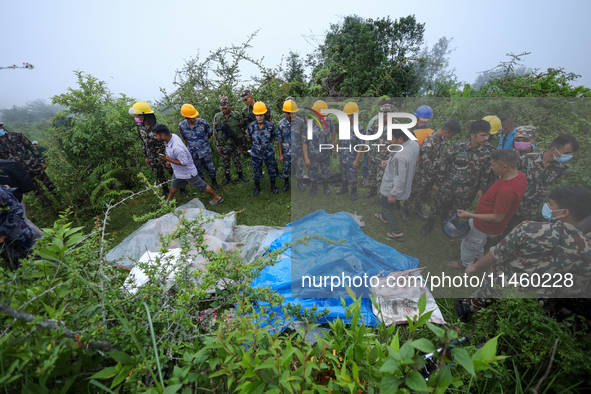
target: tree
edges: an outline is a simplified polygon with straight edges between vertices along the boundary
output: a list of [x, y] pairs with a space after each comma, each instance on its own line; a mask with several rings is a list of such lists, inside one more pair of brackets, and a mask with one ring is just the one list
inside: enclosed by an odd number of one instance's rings
[[304, 82], [306, 78], [304, 68], [304, 64], [299, 52], [295, 52], [295, 53], [290, 50], [286, 63], [286, 69], [284, 75], [285, 80], [288, 82]]
[[459, 86], [455, 70], [449, 68], [449, 56], [455, 49], [449, 48], [453, 38], [449, 39], [444, 36], [440, 38], [436, 44], [430, 50], [428, 46], [423, 47], [419, 57], [423, 60], [414, 64], [415, 69], [419, 80], [419, 95], [423, 95], [428, 94], [438, 96], [442, 96], [440, 86]]
[[99, 197], [111, 195], [119, 186], [132, 187], [136, 182], [137, 165], [141, 150], [134, 120], [128, 113], [129, 108], [136, 100], [124, 95], [115, 98], [107, 87], [107, 83], [80, 71], [75, 71], [79, 88], [68, 88], [68, 92], [52, 97], [52, 103], [62, 105], [65, 109], [52, 119], [52, 125], [49, 131], [50, 138], [49, 155], [52, 162], [48, 169], [53, 173], [59, 187], [63, 188], [63, 194], [72, 199], [71, 203], [79, 207], [87, 207], [92, 204], [96, 210], [107, 201]]
[[53, 105], [49, 104], [42, 98], [27, 102], [24, 106], [13, 106], [9, 108], [0, 109], [0, 117], [5, 123], [24, 122], [31, 123], [45, 120], [49, 120], [58, 112], [63, 109], [63, 108], [58, 105]]
[[418, 92], [418, 79], [412, 64], [420, 50], [420, 46], [423, 42], [424, 24], [418, 23], [413, 15], [393, 21], [389, 18], [367, 19], [354, 15], [345, 17], [341, 23], [332, 24], [324, 40], [309, 59], [309, 64], [313, 67], [312, 80], [317, 94], [329, 96], [371, 96], [388, 95], [392, 96], [413, 95]]

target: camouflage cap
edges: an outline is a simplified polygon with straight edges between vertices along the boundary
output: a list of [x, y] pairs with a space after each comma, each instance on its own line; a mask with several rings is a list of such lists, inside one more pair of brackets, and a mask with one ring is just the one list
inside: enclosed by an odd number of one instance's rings
[[241, 98], [242, 98], [252, 95], [252, 93], [250, 89], [244, 89], [241, 94]]
[[514, 138], [522, 137], [523, 138], [531, 138], [535, 137], [536, 132], [536, 128], [533, 126], [529, 125], [527, 126], [521, 126], [516, 128], [516, 131], [514, 135]]
[[221, 96], [219, 101], [219, 105], [222, 106], [226, 106], [230, 105], [230, 104], [229, 100], [227, 96]]
[[383, 113], [392, 112], [398, 112], [398, 108], [392, 104], [385, 104], [380, 107], [380, 112], [385, 112]]

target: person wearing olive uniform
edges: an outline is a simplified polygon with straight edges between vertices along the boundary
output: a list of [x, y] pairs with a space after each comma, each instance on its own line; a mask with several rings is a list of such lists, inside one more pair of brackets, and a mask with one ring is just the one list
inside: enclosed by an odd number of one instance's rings
[[214, 142], [217, 152], [222, 158], [222, 162], [225, 178], [221, 183], [227, 185], [231, 179], [230, 173], [231, 171], [231, 161], [232, 159], [239, 179], [245, 182], [249, 181], [243, 174], [243, 168], [240, 155], [243, 151], [243, 145], [244, 141], [241, 137], [241, 129], [243, 126], [243, 117], [237, 112], [232, 110], [227, 96], [222, 96], [219, 103], [221, 111], [214, 116]]

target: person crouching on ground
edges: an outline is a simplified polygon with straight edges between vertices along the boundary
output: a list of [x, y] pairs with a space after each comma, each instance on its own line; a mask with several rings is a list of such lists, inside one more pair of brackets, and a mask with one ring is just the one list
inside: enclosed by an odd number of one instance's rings
[[456, 269], [464, 269], [482, 257], [487, 239], [502, 234], [505, 228], [519, 207], [527, 188], [527, 180], [524, 174], [517, 169], [519, 159], [516, 152], [511, 149], [494, 150], [490, 157], [492, 171], [500, 177], [484, 194], [478, 204], [474, 214], [463, 210], [457, 210], [458, 217], [470, 219], [470, 231], [461, 243], [461, 261], [451, 261], [447, 263], [448, 267]]
[[190, 152], [183, 143], [179, 136], [170, 133], [168, 127], [162, 124], [159, 124], [154, 127], [153, 132], [156, 140], [164, 142], [167, 155], [161, 158], [168, 164], [172, 166], [173, 172], [172, 184], [170, 190], [167, 201], [171, 201], [179, 188], [184, 188], [188, 182], [200, 191], [204, 191], [214, 199], [209, 202], [212, 205], [223, 203], [224, 199], [217, 195], [213, 189], [205, 183], [203, 179], [199, 176]]

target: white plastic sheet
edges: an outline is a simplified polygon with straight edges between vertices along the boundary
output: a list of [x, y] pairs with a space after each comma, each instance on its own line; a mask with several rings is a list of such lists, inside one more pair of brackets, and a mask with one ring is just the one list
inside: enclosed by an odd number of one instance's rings
[[390, 273], [386, 278], [380, 278], [379, 285], [370, 287], [377, 295], [377, 301], [380, 306], [382, 313], [381, 317], [376, 307], [372, 305], [372, 309], [375, 315], [384, 321], [387, 325], [396, 324], [407, 324], [407, 316], [412, 318], [419, 315], [418, 305], [418, 301], [422, 294], [426, 292], [427, 302], [426, 311], [433, 311], [429, 321], [433, 323], [442, 324], [446, 324], [441, 312], [435, 300], [426, 285], [420, 273], [425, 267]]

